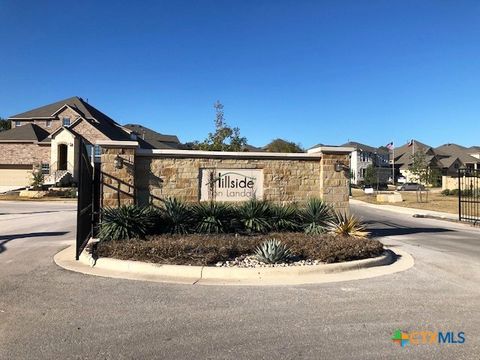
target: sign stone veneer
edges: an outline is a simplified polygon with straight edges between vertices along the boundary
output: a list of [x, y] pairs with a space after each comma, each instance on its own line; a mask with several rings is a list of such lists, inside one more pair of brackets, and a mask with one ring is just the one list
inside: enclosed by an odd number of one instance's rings
[[[102, 206], [118, 206], [122, 204], [159, 205], [164, 197], [173, 197], [190, 202], [198, 202], [200, 198], [200, 181], [202, 169], [261, 169], [263, 173], [263, 199], [277, 203], [304, 202], [312, 197], [322, 198], [338, 211], [349, 212], [348, 170], [335, 171], [335, 163], [349, 164], [350, 148], [322, 147], [311, 150], [307, 153], [295, 154], [266, 153], [256, 152], [232, 153], [179, 150], [139, 150], [131, 141], [127, 146], [121, 142], [97, 142], [103, 149], [101, 161], [102, 183]], [[114, 166], [116, 157], [122, 158], [123, 167], [119, 169]]]

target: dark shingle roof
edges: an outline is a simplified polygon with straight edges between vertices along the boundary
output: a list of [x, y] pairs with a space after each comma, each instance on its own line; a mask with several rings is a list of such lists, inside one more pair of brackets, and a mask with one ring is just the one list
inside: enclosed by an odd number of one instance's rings
[[474, 163], [480, 162], [480, 160], [470, 155], [471, 150], [467, 148], [457, 144], [445, 144], [435, 148], [435, 152], [440, 155], [447, 156], [454, 158], [458, 158], [463, 164]]
[[52, 113], [53, 114], [63, 106], [66, 104], [70, 106], [82, 116], [88, 118], [92, 118], [94, 117], [85, 106], [86, 103], [80, 98], [75, 96], [67, 99], [62, 100], [37, 108], [10, 117], [10, 119], [18, 119], [41, 118], [45, 118], [52, 117]]
[[339, 146], [346, 147], [352, 147], [359, 150], [364, 151], [372, 152], [373, 153], [377, 151], [377, 149], [368, 145], [363, 144], [356, 142], [351, 141], [341, 145]]
[[113, 140], [129, 140], [130, 138], [128, 132], [123, 129], [120, 125], [108, 116], [79, 97], [75, 96], [73, 97], [62, 100], [22, 113], [10, 117], [9, 119], [26, 119], [49, 118], [54, 118], [53, 114], [55, 113], [65, 105], [69, 106], [77, 112], [81, 116], [89, 121], [89, 123], [95, 127], [109, 138]]
[[316, 149], [314, 148], [323, 147], [340, 147], [337, 145], [332, 145], [320, 143], [317, 144], [308, 148], [307, 150]]
[[123, 126], [132, 131], [140, 137], [146, 140], [154, 139], [158, 141], [180, 143], [178, 137], [174, 135], [167, 135], [159, 133], [149, 128], [143, 126], [139, 124], [127, 124]]
[[402, 164], [408, 164], [414, 151], [421, 151], [428, 155], [434, 155], [432, 147], [413, 139], [413, 144], [411, 145], [407, 143], [395, 149], [395, 163]]
[[26, 141], [39, 142], [45, 139], [49, 134], [48, 132], [37, 125], [30, 123], [22, 126], [16, 127], [6, 131], [0, 132], [0, 141]]
[[127, 124], [122, 127], [130, 130], [137, 135], [139, 143], [142, 148], [165, 149], [179, 149], [183, 148], [177, 136], [173, 135], [167, 135], [159, 133], [149, 128], [143, 126], [139, 124]]

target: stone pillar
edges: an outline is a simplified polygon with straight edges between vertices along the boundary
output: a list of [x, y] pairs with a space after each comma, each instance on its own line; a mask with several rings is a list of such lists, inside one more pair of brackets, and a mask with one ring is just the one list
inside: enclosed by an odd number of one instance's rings
[[101, 164], [101, 195], [102, 207], [118, 207], [122, 205], [130, 205], [136, 203], [135, 179], [135, 153], [138, 146], [137, 142], [126, 141], [124, 142], [104, 141], [96, 143], [102, 147]]
[[[349, 167], [350, 161], [350, 152], [333, 152], [322, 151], [320, 174], [320, 188], [321, 198], [329, 204], [333, 206], [336, 211], [345, 213], [349, 213], [349, 181], [350, 171]], [[345, 168], [340, 171], [336, 171], [335, 168], [337, 163], [343, 164]]]

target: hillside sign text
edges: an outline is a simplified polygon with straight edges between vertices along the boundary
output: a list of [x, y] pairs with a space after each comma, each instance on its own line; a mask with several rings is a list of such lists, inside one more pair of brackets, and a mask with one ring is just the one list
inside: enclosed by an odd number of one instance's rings
[[263, 200], [263, 170], [259, 169], [201, 169], [200, 180], [201, 178], [200, 201], [208, 201], [229, 202], [244, 201], [255, 198], [259, 200]]

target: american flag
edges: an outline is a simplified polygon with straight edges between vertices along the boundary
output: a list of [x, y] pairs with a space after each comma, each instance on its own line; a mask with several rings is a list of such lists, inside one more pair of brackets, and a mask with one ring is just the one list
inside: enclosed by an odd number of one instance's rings
[[391, 142], [387, 144], [386, 147], [387, 149], [392, 150], [394, 149], [394, 142]]

